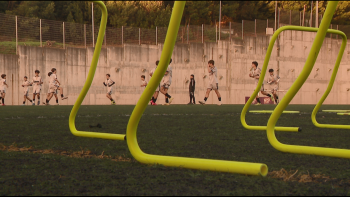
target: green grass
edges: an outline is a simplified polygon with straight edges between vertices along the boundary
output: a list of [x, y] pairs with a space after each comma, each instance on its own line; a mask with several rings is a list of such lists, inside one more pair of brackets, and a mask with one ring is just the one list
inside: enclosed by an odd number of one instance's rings
[[[287, 182], [269, 177], [262, 177], [165, 167], [158, 165], [144, 165], [134, 160], [130, 162], [117, 162], [106, 159], [93, 159], [71, 158], [65, 156], [36, 154], [27, 152], [14, 152], [0, 151], [0, 195], [347, 195], [350, 190], [349, 176], [350, 176], [349, 159], [334, 158], [308, 155], [299, 155], [279, 152], [269, 144], [265, 131], [251, 131], [243, 128], [239, 118], [243, 105], [225, 105], [221, 106], [211, 105], [201, 106], [173, 105], [169, 106], [148, 106], [140, 122], [138, 129], [138, 140], [141, 148], [145, 153], [164, 155], [264, 163], [268, 165], [270, 171], [276, 171], [282, 168], [304, 174], [323, 174], [336, 180], [319, 183], [309, 183]], [[68, 126], [68, 118], [72, 106], [0, 106], [0, 142], [6, 146], [16, 143], [18, 147], [31, 147], [41, 150], [45, 149], [79, 151], [83, 148], [89, 150], [94, 154], [99, 155], [104, 151], [104, 155], [132, 157], [125, 141], [116, 141], [75, 137], [70, 132]], [[289, 144], [342, 148], [349, 148], [350, 130], [320, 129], [313, 126], [310, 118], [313, 106], [307, 105], [290, 105], [286, 110], [299, 110], [302, 114], [283, 114], [277, 124], [285, 126], [300, 126], [304, 130], [299, 133], [276, 132], [276, 136], [281, 142]], [[128, 121], [134, 106], [82, 106], [76, 119], [77, 130], [125, 134]], [[338, 116], [334, 113], [319, 112], [317, 116], [320, 123], [349, 124], [349, 116]], [[253, 125], [266, 125], [270, 114], [247, 114], [247, 123]], [[252, 106], [251, 110], [271, 110], [275, 106]], [[323, 106], [322, 109], [350, 109], [348, 106]], [[88, 128], [89, 124], [95, 125], [101, 123], [102, 128]]]

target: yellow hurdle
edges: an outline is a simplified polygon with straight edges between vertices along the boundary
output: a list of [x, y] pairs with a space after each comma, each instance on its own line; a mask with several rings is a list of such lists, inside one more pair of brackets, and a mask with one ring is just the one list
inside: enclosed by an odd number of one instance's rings
[[[272, 110], [252, 110], [248, 112], [252, 113], [271, 113], [274, 111]], [[300, 111], [284, 111], [281, 113], [287, 113], [291, 114], [300, 113]]]
[[176, 1], [174, 5], [165, 41], [159, 64], [148, 84], [137, 103], [130, 117], [127, 128], [126, 138], [129, 149], [134, 158], [141, 163], [150, 164], [160, 164], [166, 166], [186, 168], [192, 169], [205, 170], [253, 175], [257, 175], [266, 176], [268, 172], [268, 168], [265, 164], [230, 161], [215, 160], [194, 158], [175, 157], [171, 156], [152, 155], [143, 152], [138, 145], [137, 136], [137, 130], [139, 122], [147, 106], [149, 101], [165, 73], [171, 57], [176, 40], [183, 12], [185, 5], [185, 1]]
[[[270, 117], [267, 124], [267, 136], [270, 143], [274, 148], [280, 151], [284, 152], [300, 154], [305, 154], [325, 156], [333, 157], [346, 158], [350, 158], [350, 150], [346, 149], [327, 148], [321, 147], [304, 146], [292, 145], [284, 144], [278, 141], [275, 134], [275, 126], [279, 118], [283, 111], [287, 106], [300, 89], [307, 79], [310, 74], [315, 63], [321, 47], [327, 32], [329, 32], [328, 28], [333, 16], [338, 3], [338, 1], [329, 1], [323, 18], [321, 22], [320, 27], [317, 31], [317, 33], [312, 46], [304, 67], [300, 74], [291, 87], [287, 92], [285, 96], [276, 107], [274, 111]], [[280, 28], [274, 33], [273, 37], [277, 37], [283, 30], [298, 30], [305, 29], [305, 27], [283, 26], [285, 27]], [[268, 63], [269, 59], [268, 54], [265, 60], [264, 65]], [[275, 43], [270, 42], [269, 48]], [[264, 76], [266, 69], [261, 72]], [[259, 81], [259, 85], [261, 85], [263, 81]]]
[[92, 60], [90, 69], [89, 70], [88, 76], [82, 90], [77, 99], [71, 111], [69, 118], [69, 127], [72, 134], [76, 136], [93, 138], [97, 138], [115, 140], [125, 140], [125, 135], [121, 134], [103, 133], [92, 132], [84, 131], [79, 131], [76, 129], [75, 122], [76, 115], [88, 91], [91, 86], [95, 73], [104, 37], [107, 21], [107, 15], [108, 15], [106, 7], [102, 1], [91, 1], [97, 4], [100, 8], [102, 12], [101, 22], [97, 40]]

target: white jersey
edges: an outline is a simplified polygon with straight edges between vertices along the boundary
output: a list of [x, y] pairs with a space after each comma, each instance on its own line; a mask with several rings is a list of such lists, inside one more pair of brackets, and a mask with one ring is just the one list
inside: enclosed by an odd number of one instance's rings
[[210, 68], [209, 77], [209, 84], [214, 84], [218, 83], [217, 74], [217, 69], [215, 66], [214, 68]]
[[165, 74], [162, 80], [163, 84], [166, 84], [170, 86], [172, 81], [172, 67], [169, 65], [166, 71], [169, 73], [167, 74]]
[[55, 85], [56, 84], [57, 76], [56, 74], [51, 74], [49, 81], [50, 86], [51, 85]]
[[6, 80], [7, 79], [0, 79], [0, 90], [5, 90], [6, 84], [5, 86]]
[[34, 89], [38, 87], [42, 88], [41, 87], [40, 81], [41, 83], [42, 81], [40, 75], [39, 77], [35, 77], [34, 75], [33, 79], [32, 83], [33, 81], [33, 87]]
[[143, 81], [141, 81], [141, 85], [144, 87], [147, 86], [148, 82], [145, 80]]
[[[277, 91], [278, 85], [279, 81], [278, 83], [279, 77], [275, 77], [273, 74], [272, 76], [270, 75], [268, 79], [268, 84], [270, 85], [271, 89], [276, 89]], [[271, 82], [272, 81], [274, 82]]]
[[153, 75], [157, 67], [155, 68], [154, 68], [150, 71], [150, 75], [154, 76]]
[[[261, 73], [261, 69], [259, 68], [258, 68], [254, 70], [253, 68], [253, 75], [254, 77], [259, 76], [260, 78]], [[259, 80], [259, 78], [254, 78], [255, 82], [255, 84], [258, 84]], [[264, 82], [263, 83], [264, 85]]]
[[112, 89], [112, 84], [114, 84], [114, 81], [110, 79], [106, 79], [105, 83], [107, 86], [108, 93], [111, 93]]
[[21, 84], [25, 87], [23, 87], [25, 93], [26, 92], [27, 92], [29, 88], [30, 82], [29, 81], [25, 81]]

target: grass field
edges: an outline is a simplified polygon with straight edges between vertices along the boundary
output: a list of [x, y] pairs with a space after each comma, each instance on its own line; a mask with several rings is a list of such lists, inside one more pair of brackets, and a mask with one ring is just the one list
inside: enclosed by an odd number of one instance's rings
[[[126, 142], [75, 137], [69, 132], [68, 119], [72, 106], [10, 106], [0, 107], [0, 195], [173, 195], [348, 195], [350, 190], [350, 160], [317, 156], [289, 154], [277, 151], [268, 142], [265, 131], [251, 131], [243, 128], [239, 118], [243, 105], [210, 105], [202, 106], [173, 105], [169, 106], [148, 106], [139, 124], [138, 139], [141, 148], [145, 153], [165, 155], [265, 163], [269, 168], [269, 176], [263, 177], [165, 167], [160, 165], [145, 165], [135, 161], [128, 150]], [[350, 130], [321, 129], [313, 126], [310, 116], [314, 105], [290, 105], [286, 110], [299, 110], [301, 114], [283, 114], [277, 124], [285, 126], [300, 126], [304, 130], [299, 133], [276, 132], [276, 136], [281, 142], [289, 144], [342, 148], [349, 148]], [[76, 119], [77, 129], [88, 131], [116, 133], [125, 134], [128, 121], [134, 106], [82, 106]], [[349, 116], [338, 116], [334, 113], [319, 112], [317, 116], [320, 123], [349, 124]], [[253, 125], [266, 125], [270, 114], [257, 114], [247, 113], [247, 123]], [[252, 106], [251, 110], [269, 110], [276, 106]], [[324, 106], [320, 109], [350, 109], [350, 106]], [[96, 125], [101, 124], [102, 128], [89, 128], [89, 124]]]

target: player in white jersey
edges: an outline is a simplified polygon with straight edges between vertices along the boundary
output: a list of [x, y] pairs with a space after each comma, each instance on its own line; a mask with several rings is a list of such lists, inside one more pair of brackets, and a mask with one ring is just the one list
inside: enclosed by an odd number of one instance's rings
[[[51, 94], [53, 94], [55, 96], [56, 100], [56, 105], [59, 105], [58, 101], [57, 90], [57, 88], [55, 92], [51, 93], [50, 87], [48, 90], [47, 98], [51, 98], [50, 99], [52, 98]], [[49, 79], [49, 84], [50, 82], [50, 77], [52, 74], [52, 72], [50, 72], [48, 73]], [[57, 82], [54, 84], [58, 85]], [[42, 104], [47, 104], [45, 102]], [[48, 102], [47, 105], [49, 105]], [[49, 99], [48, 101], [50, 101]]]
[[165, 95], [165, 104], [163, 105], [170, 105], [174, 98], [173, 98], [167, 93], [172, 81], [172, 67], [169, 65], [172, 63], [172, 59], [170, 59], [170, 61], [166, 71], [161, 82], [160, 88], [160, 92]]
[[145, 79], [145, 75], [141, 75], [141, 87], [146, 87], [147, 85], [147, 81]]
[[[157, 105], [156, 103], [158, 95], [159, 95], [160, 88], [160, 84], [159, 84], [153, 95], [152, 99], [151, 100], [151, 105]], [[150, 71], [150, 76], [152, 77], [154, 72], [155, 72], [156, 69], [159, 63], [158, 59], [155, 63], [156, 65], [157, 66]]]
[[206, 93], [204, 100], [205, 101], [199, 101], [200, 104], [204, 105], [206, 103], [207, 99], [208, 98], [211, 91], [214, 90], [217, 95], [219, 103], [217, 104], [220, 105], [221, 105], [221, 96], [219, 92], [217, 74], [217, 69], [214, 65], [214, 61], [213, 60], [209, 60], [208, 63], [208, 67], [207, 67], [209, 74], [209, 82]]
[[28, 97], [29, 93], [29, 86], [32, 86], [32, 82], [31, 84], [27, 79], [28, 79], [27, 76], [24, 76], [24, 82], [22, 84], [24, 96], [24, 100], [22, 105], [26, 105], [25, 104], [27, 98], [30, 102], [31, 104], [32, 102], [32, 100]]
[[272, 95], [271, 99], [276, 102], [277, 105], [279, 103], [279, 99], [277, 94], [279, 79], [281, 78], [278, 76], [275, 77], [274, 75], [274, 71], [273, 69], [269, 69], [269, 71], [270, 77], [269, 75], [267, 83], [270, 85]]
[[38, 105], [40, 105], [40, 98], [41, 86], [43, 83], [41, 77], [39, 76], [40, 72], [39, 70], [35, 70], [35, 77], [33, 77], [32, 85], [33, 87], [33, 98], [32, 105], [35, 105], [35, 97], [37, 94], [38, 101]]
[[115, 83], [114, 81], [110, 79], [110, 74], [106, 74], [106, 80], [107, 81], [103, 82], [103, 86], [104, 84], [107, 88], [107, 92], [106, 97], [110, 99], [111, 100], [111, 104], [114, 105], [116, 104], [111, 95], [112, 95], [113, 87], [112, 87]]
[[6, 86], [8, 89], [8, 86], [6, 82], [6, 74], [2, 74], [1, 76], [0, 83], [0, 98], [2, 101], [2, 106], [5, 106], [4, 101], [6, 93]]
[[60, 83], [57, 78], [57, 70], [54, 68], [51, 69], [52, 74], [50, 75], [49, 84], [49, 91], [50, 93], [47, 99], [46, 100], [46, 105], [49, 105], [49, 102], [52, 97], [56, 92], [57, 95], [57, 90], [59, 90], [61, 95], [61, 99], [63, 100], [68, 98], [69, 97], [64, 97], [63, 93], [63, 89], [64, 88], [60, 87]]
[[[254, 61], [252, 63], [251, 74], [250, 72], [249, 77], [254, 78], [255, 83], [255, 87], [257, 87], [261, 73], [261, 69], [259, 68], [258, 67], [258, 62]], [[260, 88], [260, 92], [264, 95], [269, 96], [271, 99], [271, 94], [266, 93], [264, 90], [264, 82]], [[259, 97], [259, 93], [256, 97], [257, 104], [255, 105], [260, 105], [261, 103]]]

